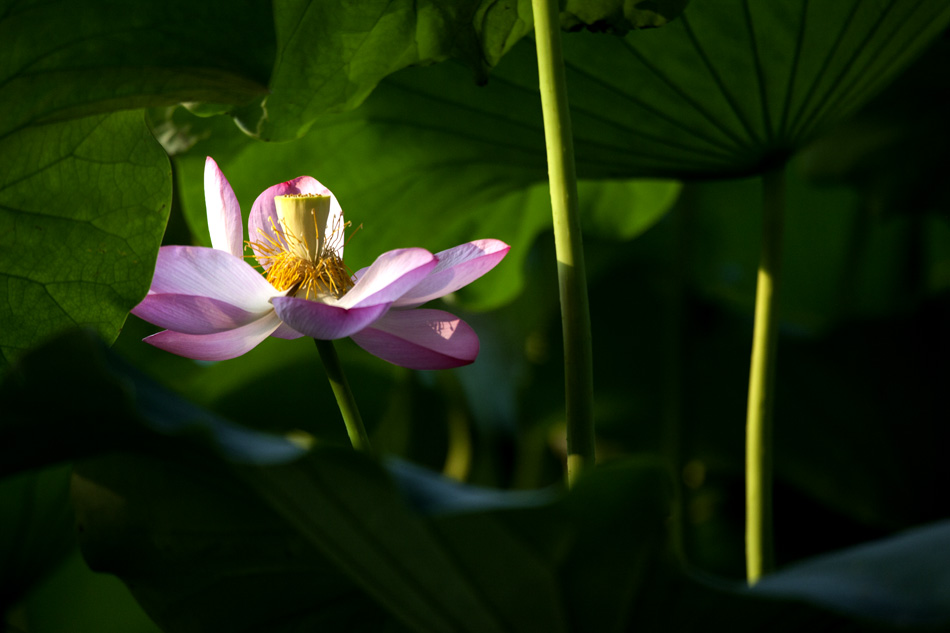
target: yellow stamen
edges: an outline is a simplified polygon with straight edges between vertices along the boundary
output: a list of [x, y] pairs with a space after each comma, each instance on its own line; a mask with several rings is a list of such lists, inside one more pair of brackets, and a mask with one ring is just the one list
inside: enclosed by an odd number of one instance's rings
[[[340, 255], [344, 240], [344, 231], [350, 224], [340, 218], [335, 220], [332, 226], [327, 226], [330, 198], [326, 196], [305, 195], [277, 196], [275, 200], [278, 213], [278, 228], [271, 217], [271, 234], [259, 229], [261, 239], [248, 244], [254, 248], [259, 263], [267, 268], [266, 276], [271, 284], [279, 290], [291, 290], [290, 295], [311, 300], [319, 300], [328, 296], [340, 297], [354, 285], [351, 276]], [[329, 230], [324, 234], [324, 228]]]

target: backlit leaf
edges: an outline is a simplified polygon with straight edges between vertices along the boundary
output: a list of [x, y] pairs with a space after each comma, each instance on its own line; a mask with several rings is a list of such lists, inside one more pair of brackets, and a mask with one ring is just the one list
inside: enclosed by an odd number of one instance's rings
[[169, 210], [171, 178], [168, 160], [145, 126], [140, 112], [125, 112], [28, 127], [0, 138], [0, 252], [4, 252], [0, 273], [0, 365], [9, 363], [18, 353], [69, 327], [82, 326], [93, 328], [106, 340], [114, 340], [129, 311], [146, 293]]
[[185, 0], [137, 2], [133, 10], [127, 3], [110, 0], [79, 4], [67, 0], [6, 2], [0, 15], [0, 138], [32, 124], [128, 109], [190, 101], [241, 103], [264, 91], [274, 47], [268, 2], [189, 2]]

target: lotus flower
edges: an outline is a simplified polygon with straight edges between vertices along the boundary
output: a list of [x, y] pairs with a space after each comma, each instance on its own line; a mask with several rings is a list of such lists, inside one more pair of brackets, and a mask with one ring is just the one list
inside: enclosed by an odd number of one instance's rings
[[326, 340], [350, 337], [366, 351], [392, 363], [415, 369], [442, 369], [473, 363], [479, 348], [478, 338], [468, 323], [445, 311], [417, 307], [456, 290], [487, 273], [505, 256], [510, 247], [495, 239], [476, 240], [433, 255], [423, 248], [405, 248], [382, 253], [372, 265], [350, 276], [343, 263], [344, 225], [342, 209], [333, 194], [312, 177], [304, 176], [268, 188], [255, 200], [248, 220], [249, 244], [264, 274], [245, 261], [241, 213], [231, 186], [212, 158], [206, 160], [204, 184], [209, 227], [213, 247], [165, 246], [160, 249], [150, 291], [131, 313], [166, 329], [145, 339], [148, 343], [175, 354], [199, 360], [222, 360], [241, 356], [270, 336], [290, 339], [305, 336]]

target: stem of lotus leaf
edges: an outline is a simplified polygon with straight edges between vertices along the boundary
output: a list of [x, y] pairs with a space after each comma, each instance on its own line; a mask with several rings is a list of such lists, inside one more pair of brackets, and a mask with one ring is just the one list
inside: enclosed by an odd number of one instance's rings
[[541, 99], [545, 132], [556, 254], [557, 258], [565, 359], [565, 387], [567, 438], [567, 480], [572, 486], [583, 469], [594, 464], [595, 454], [593, 408], [593, 367], [591, 343], [591, 328], [578, 201], [573, 144], [559, 26], [559, 9], [557, 0], [533, 0], [533, 6]]
[[777, 312], [785, 197], [784, 169], [780, 168], [763, 175], [764, 194], [763, 235], [757, 282], [753, 339], [748, 397], [746, 440], [746, 541], [747, 581], [753, 586], [762, 575], [773, 569], [772, 481], [772, 418], [774, 405], [778, 316]]
[[343, 419], [352, 445], [355, 449], [364, 451], [371, 452], [371, 444], [354, 397], [344, 373], [332, 341], [314, 339]]

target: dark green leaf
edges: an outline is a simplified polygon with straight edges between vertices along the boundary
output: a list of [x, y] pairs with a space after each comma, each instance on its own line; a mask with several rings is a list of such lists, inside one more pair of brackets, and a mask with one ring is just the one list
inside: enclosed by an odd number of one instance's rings
[[655, 28], [663, 25], [679, 15], [688, 4], [690, 0], [568, 0], [560, 15], [562, 28], [571, 30], [580, 28], [623, 35], [632, 29]]
[[912, 625], [945, 629], [950, 623], [950, 522], [946, 521], [905, 532], [897, 536], [803, 562], [762, 579], [748, 594], [755, 596], [768, 596], [803, 601], [863, 619], [884, 621], [905, 626]]
[[[450, 546], [440, 542], [423, 520], [405, 505], [381, 470], [370, 467], [351, 452], [324, 452], [284, 468], [260, 470], [247, 478], [248, 483], [316, 548], [345, 571], [391, 612], [417, 631], [503, 631], [507, 613], [499, 608], [498, 599], [510, 600], [511, 596], [498, 595], [467, 573]], [[556, 613], [545, 608], [552, 602], [551, 587], [542, 587], [543, 574], [524, 552], [510, 561], [510, 572], [517, 575], [536, 591], [537, 600], [519, 601], [510, 606], [529, 611], [544, 630], [558, 630]]]
[[[873, 617], [879, 627], [907, 622], [943, 626], [950, 618], [950, 608], [939, 588], [946, 584], [945, 526], [842, 554], [776, 574], [750, 593], [735, 584], [689, 580], [667, 555], [663, 540], [670, 506], [666, 469], [638, 461], [613, 462], [590, 473], [570, 495], [552, 502], [547, 494], [507, 494], [460, 487], [424, 471], [396, 465], [389, 474], [371, 460], [348, 449], [317, 449], [303, 460], [272, 467], [225, 464], [185, 443], [147, 428], [99, 445], [137, 453], [85, 461], [74, 481], [73, 492], [84, 552], [93, 568], [119, 573], [148, 611], [169, 632], [213, 629], [286, 631], [314, 625], [365, 631], [394, 626], [394, 618], [417, 631], [516, 630], [540, 622], [546, 630], [666, 630], [694, 626], [698, 617], [708, 629], [752, 632], [821, 626], [836, 630], [863, 630], [862, 620]], [[28, 453], [49, 444], [49, 438], [77, 433], [99, 437], [111, 428], [88, 402], [115, 400], [94, 381], [74, 394], [63, 394], [75, 415], [54, 415], [49, 426], [20, 426], [15, 450]], [[24, 385], [58, 383], [57, 376], [27, 371], [10, 377], [14, 396], [22, 396]], [[112, 381], [144, 389], [135, 376], [118, 366]], [[124, 404], [133, 411], [145, 402], [141, 417], [147, 417], [152, 407], [144, 396]], [[227, 434], [209, 438], [222, 454], [230, 453]], [[836, 592], [814, 592], [825, 582], [835, 582]], [[860, 596], [878, 595], [871, 613]], [[907, 577], [924, 589], [908, 595]], [[81, 373], [96, 375], [102, 368], [95, 362]], [[84, 356], [95, 358], [95, 348], [78, 346]], [[71, 344], [62, 341], [51, 349], [67, 353]], [[419, 513], [404, 501], [404, 495], [426, 511]], [[6, 391], [3, 402], [22, 407]], [[78, 440], [73, 454], [89, 452]], [[873, 576], [853, 571], [874, 569]]]
[[[259, 107], [248, 108], [240, 116], [244, 129], [266, 140], [282, 141], [302, 136], [319, 116], [328, 112], [348, 110], [361, 104], [382, 78], [409, 65], [432, 63], [456, 56], [481, 65], [481, 53], [473, 22], [480, 0], [457, 2], [430, 0], [420, 3], [377, 0], [354, 3], [324, 3], [299, 0], [275, 4], [275, 21], [278, 54], [269, 87], [270, 93]], [[520, 22], [513, 6], [506, 14], [510, 15], [510, 29]], [[504, 11], [494, 10], [482, 18], [500, 15]]]
[[[270, 93], [261, 104], [242, 109], [237, 116], [243, 129], [266, 141], [286, 141], [303, 136], [323, 114], [353, 109], [362, 103], [382, 79], [397, 71], [411, 66], [426, 65], [454, 57], [470, 67], [483, 84], [488, 72], [534, 26], [530, 0], [503, 2], [492, 0], [425, 0], [420, 2], [376, 0], [353, 3], [316, 3], [305, 0], [275, 3], [278, 55], [269, 87]], [[623, 33], [632, 28], [659, 26], [681, 12], [686, 0], [660, 0], [656, 2], [635, 2], [631, 0], [575, 0], [569, 3], [562, 18], [565, 27], [580, 26]]]
[[171, 180], [168, 159], [146, 129], [140, 112], [127, 112], [30, 127], [0, 138], [0, 249], [4, 254], [0, 270], [0, 365], [9, 363], [17, 354], [68, 327], [85, 326], [96, 329], [105, 340], [114, 340], [129, 311], [146, 293], [169, 210]]
[[185, 0], [138, 2], [133, 9], [127, 3], [111, 0], [88, 3], [28, 0], [19, 2], [7, 2], [0, 12], [0, 138], [29, 125], [114, 111], [190, 101], [240, 103], [264, 92], [274, 48], [269, 3], [250, 0], [243, 2], [189, 2]]
[[[183, 439], [194, 449], [210, 449], [231, 460], [253, 463], [270, 463], [294, 459], [304, 452], [299, 446], [280, 437], [253, 431], [232, 424], [171, 394], [123, 362], [91, 335], [74, 332], [60, 336], [26, 355], [8, 371], [0, 390], [5, 408], [0, 429], [0, 475], [69, 459], [92, 455], [122, 447], [133, 447], [144, 451], [164, 449], [164, 444], [175, 438]], [[55, 386], [57, 398], [49, 399], [50, 387]], [[37, 403], [43, 403], [42, 415], [37, 415]], [[86, 424], [70, 424], [70, 420], [83, 420]]]
[[[746, 632], [814, 630], [850, 631], [933, 628], [950, 622], [950, 608], [945, 601], [946, 561], [933, 553], [945, 551], [946, 525], [813, 560], [770, 576], [752, 591], [738, 583], [685, 575], [663, 550], [663, 517], [667, 507], [663, 470], [627, 462], [601, 470], [561, 501], [539, 505], [535, 499], [522, 508], [489, 509], [478, 499], [475, 512], [454, 498], [455, 512], [420, 517], [404, 504], [380, 468], [348, 450], [320, 450], [308, 460], [274, 468], [238, 470], [239, 477], [260, 495], [250, 495], [210, 463], [198, 468], [183, 463], [113, 457], [84, 465], [74, 487], [87, 558], [97, 568], [120, 574], [166, 631], [203, 630], [221, 624], [282, 631], [320, 624], [368, 631], [395, 617], [415, 631], [519, 630], [539, 623], [554, 631], [692, 630], [701, 623], [705, 630]], [[455, 494], [431, 475], [416, 475], [400, 484], [445, 509], [441, 496]], [[358, 587], [380, 602], [380, 611]], [[278, 509], [278, 519], [265, 506]]]
[[214, 462], [129, 454], [98, 458], [77, 465], [72, 491], [83, 553], [91, 568], [120, 575], [147, 613], [168, 633], [211, 631], [288, 631], [321, 630], [376, 631], [385, 621], [386, 615], [303, 538]]
[[591, 36], [565, 38], [564, 47], [580, 174], [589, 173], [593, 165], [600, 175], [659, 175], [667, 177], [729, 177], [756, 173], [786, 159], [826, 127], [855, 111], [928, 45], [950, 22], [950, 8], [943, 0], [863, 2], [811, 2], [807, 0], [710, 0], [692, 3], [681, 17], [662, 29], [632, 32], [623, 39]]
[[[509, 500], [501, 493], [469, 491], [441, 482], [432, 474], [397, 475], [401, 487], [445, 510], [447, 502], [456, 508], [453, 514], [425, 518], [407, 507], [382, 469], [352, 451], [321, 450], [304, 461], [278, 468], [236, 470], [239, 477], [260, 495], [250, 495], [219, 467], [151, 458], [112, 457], [83, 463], [73, 485], [85, 556], [94, 568], [120, 574], [149, 612], [168, 631], [206, 630], [216, 626], [236, 630], [290, 631], [320, 624], [348, 630], [373, 630], [396, 617], [416, 631], [509, 631], [534, 626], [553, 631], [571, 630], [568, 618], [597, 625], [599, 630], [619, 630], [630, 593], [644, 580], [642, 562], [654, 555], [667, 502], [657, 469], [638, 467], [614, 469], [562, 503], [551, 505], [545, 498], [519, 493]], [[560, 575], [582, 577], [589, 559], [603, 574], [575, 598], [564, 593]], [[364, 590], [385, 607], [385, 612], [368, 600]], [[634, 492], [637, 503], [617, 503]], [[278, 509], [279, 520], [264, 505]], [[498, 503], [510, 509], [492, 510]], [[617, 578], [633, 580], [616, 585]]]

